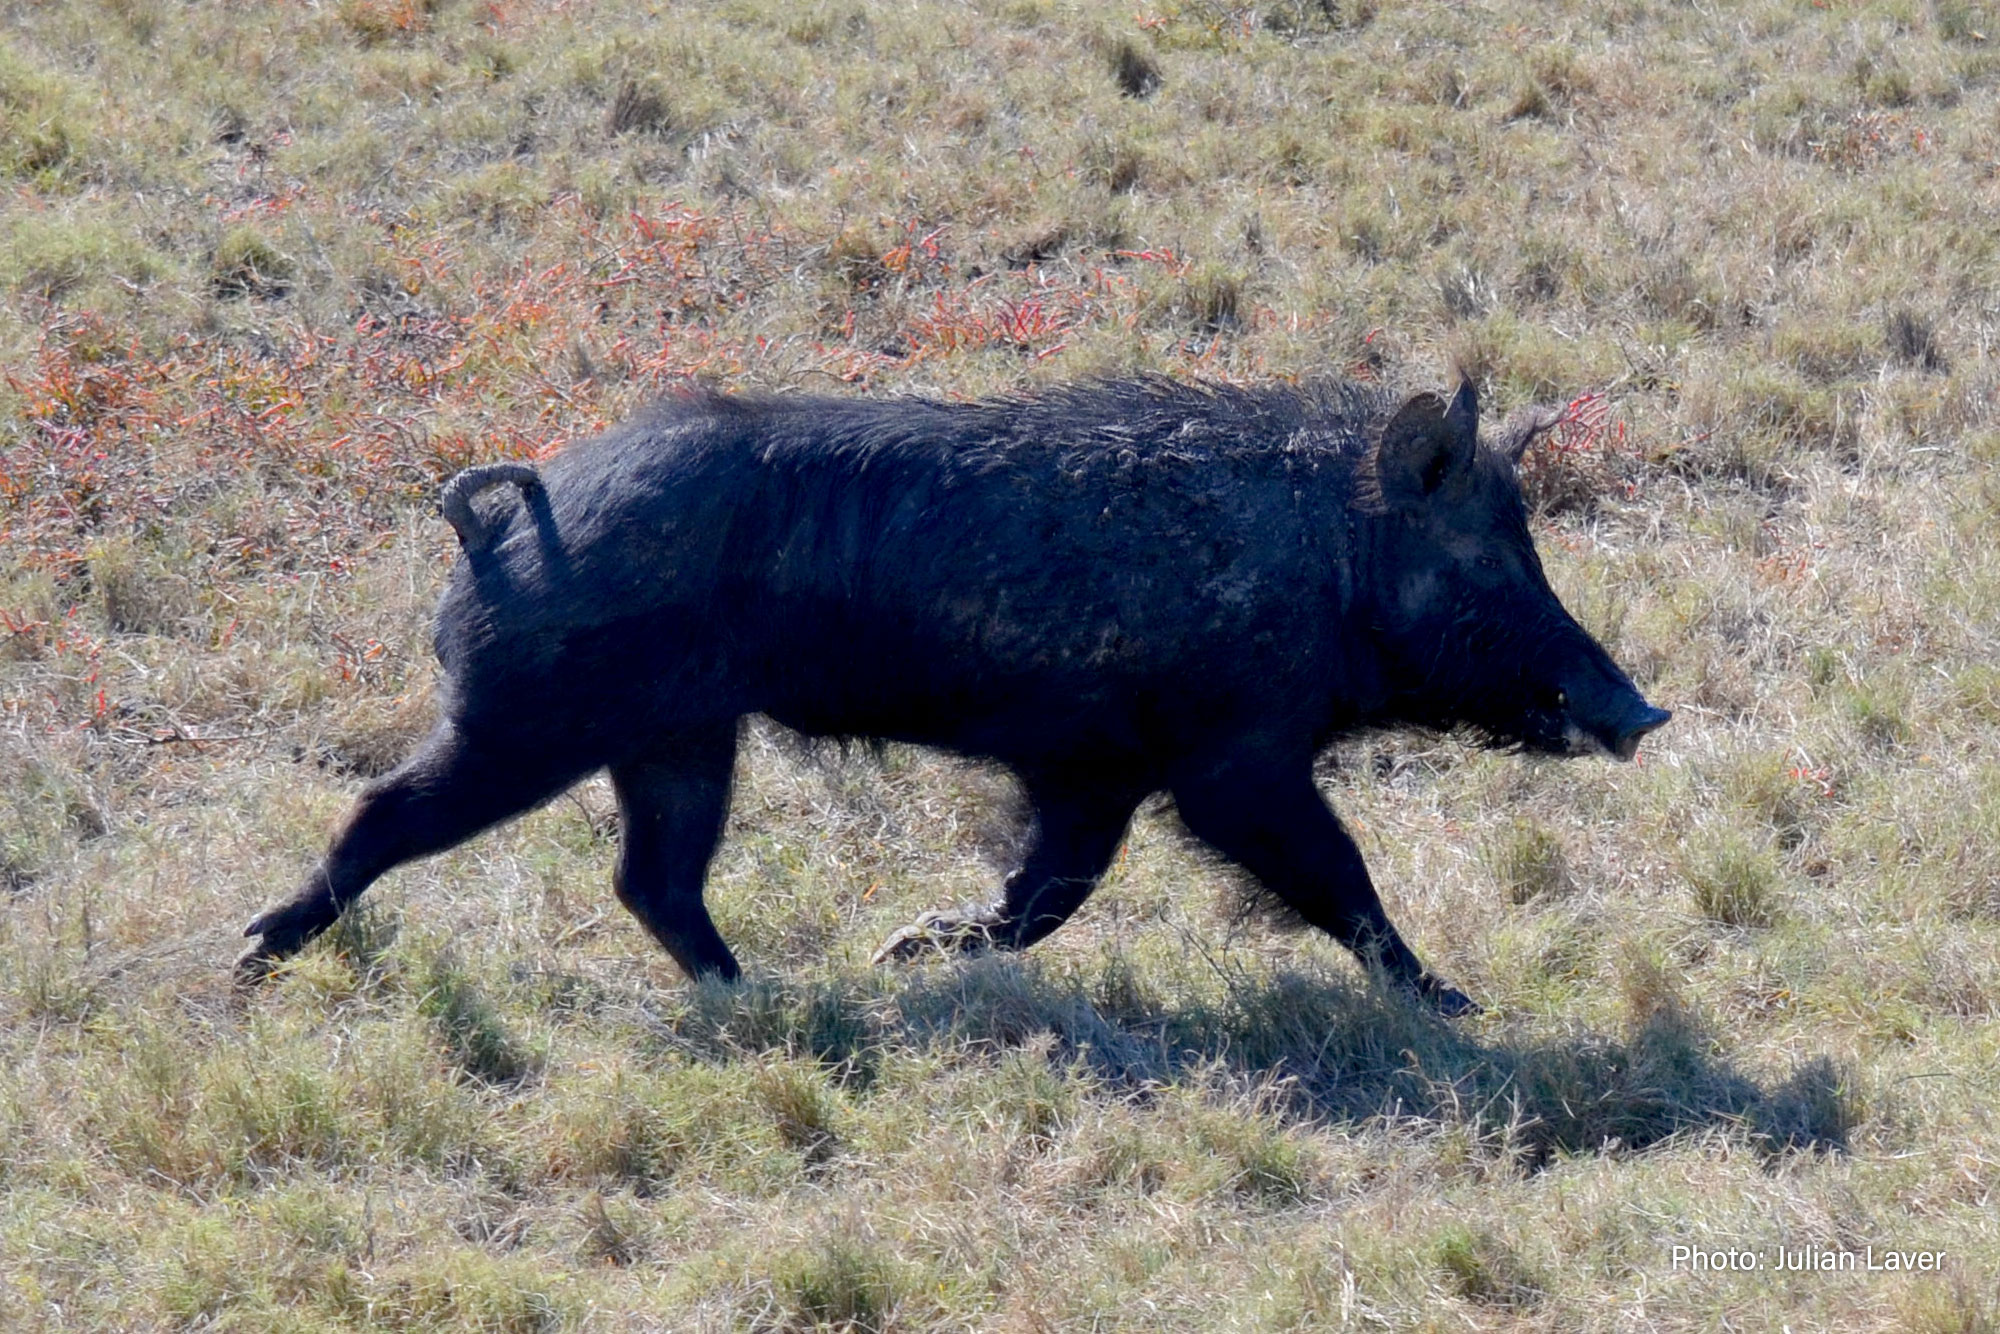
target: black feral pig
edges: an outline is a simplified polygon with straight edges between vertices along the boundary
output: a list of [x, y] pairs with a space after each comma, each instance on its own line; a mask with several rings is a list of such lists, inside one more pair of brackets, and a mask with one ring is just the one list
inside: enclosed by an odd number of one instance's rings
[[1531, 540], [1514, 464], [1555, 413], [1530, 409], [1480, 443], [1473, 386], [1406, 398], [1346, 382], [1248, 390], [1138, 378], [973, 403], [685, 393], [535, 469], [517, 463], [472, 470], [448, 487], [443, 506], [466, 547], [437, 613], [436, 649], [447, 676], [439, 725], [412, 759], [365, 790], [319, 867], [290, 900], [253, 921], [243, 972], [254, 978], [321, 932], [381, 873], [538, 805], [590, 773], [608, 768], [620, 807], [616, 894], [689, 974], [735, 978], [739, 967], [703, 905], [704, 874], [725, 822], [739, 720], [754, 711], [808, 735], [896, 739], [1002, 761], [1020, 778], [1033, 812], [1033, 840], [997, 903], [929, 917], [892, 937], [879, 958], [935, 946], [1023, 948], [1060, 926], [1089, 895], [1147, 795], [1169, 791], [1186, 828], [1387, 976], [1449, 1014], [1473, 1003], [1428, 973], [1384, 913], [1358, 850], [1314, 785], [1314, 755], [1337, 737], [1390, 725], [1473, 729], [1490, 742], [1553, 754], [1633, 755], [1642, 736], [1666, 721], [1553, 596]]

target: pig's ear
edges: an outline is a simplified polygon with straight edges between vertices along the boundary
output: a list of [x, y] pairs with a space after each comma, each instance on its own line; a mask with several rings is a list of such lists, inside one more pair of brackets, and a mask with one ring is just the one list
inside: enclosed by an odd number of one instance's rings
[[1402, 405], [1383, 429], [1377, 452], [1376, 472], [1384, 499], [1412, 501], [1431, 495], [1452, 478], [1470, 469], [1477, 447], [1477, 395], [1470, 380], [1464, 378], [1448, 403], [1438, 394], [1427, 392], [1415, 395]]
[[1518, 410], [1509, 416], [1492, 442], [1495, 449], [1517, 465], [1532, 442], [1539, 436], [1553, 427], [1562, 419], [1564, 409], [1542, 406], [1530, 406]]

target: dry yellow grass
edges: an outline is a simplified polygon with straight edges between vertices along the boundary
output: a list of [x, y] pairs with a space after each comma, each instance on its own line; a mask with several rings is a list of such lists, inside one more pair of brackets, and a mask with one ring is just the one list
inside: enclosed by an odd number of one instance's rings
[[[560, 0], [353, 0], [315, 7], [83, 0], [7, 7], [0, 41], [0, 1064], [0, 1328], [133, 1330], [1741, 1328], [1979, 1330], [2000, 1324], [2000, 1134], [1992, 1122], [2000, 989], [2000, 488], [1995, 366], [2000, 25], [1962, 0], [1603, 5], [886, 3], [579, 6]], [[1343, 745], [1321, 773], [1413, 942], [1491, 1011], [1447, 1027], [1384, 999], [1326, 942], [1239, 916], [1231, 883], [1151, 810], [1090, 908], [1028, 957], [882, 972], [867, 954], [913, 912], [985, 893], [1013, 847], [1005, 779], [932, 754], [823, 754], [753, 731], [711, 898], [754, 979], [737, 990], [687, 987], [610, 900], [610, 794], [593, 785], [465, 848], [390, 876], [338, 935], [253, 997], [228, 988], [238, 926], [306, 869], [360, 779], [391, 764], [427, 724], [427, 615], [453, 546], [427, 507], [438, 480], [468, 461], [543, 451], [693, 372], [747, 385], [966, 394], [1129, 368], [1247, 379], [1338, 371], [1424, 380], [1460, 357], [1502, 406], [1603, 391], [1614, 414], [1600, 449], [1542, 464], [1540, 538], [1558, 591], [1675, 718], [1636, 767], [1532, 762], [1419, 736]], [[1941, 1270], [1775, 1271], [1780, 1253], [1940, 1251]], [[1674, 1248], [1754, 1254], [1762, 1272], [1690, 1268]]]

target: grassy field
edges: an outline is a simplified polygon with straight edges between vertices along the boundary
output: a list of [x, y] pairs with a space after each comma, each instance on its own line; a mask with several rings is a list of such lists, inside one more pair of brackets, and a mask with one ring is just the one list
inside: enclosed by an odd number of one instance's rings
[[[1880, 1329], [1945, 1333], [2000, 1328], [2000, 542], [2000, 370], [2000, 14], [1970, 0], [1551, 0], [1537, 4], [780, 0], [626, 6], [565, 0], [5, 1], [0, 29], [0, 1151], [0, 1328], [29, 1330]], [[1382, 994], [1330, 943], [1240, 913], [1234, 881], [1149, 807], [1097, 898], [1031, 955], [876, 970], [870, 952], [916, 912], [988, 894], [1019, 840], [1006, 777], [923, 751], [822, 753], [753, 727], [709, 898], [751, 981], [690, 988], [610, 898], [613, 803], [598, 782], [451, 854], [393, 873], [334, 937], [254, 995], [230, 988], [240, 925], [303, 876], [361, 781], [392, 766], [429, 721], [428, 614], [456, 545], [431, 508], [439, 481], [470, 461], [543, 455], [695, 374], [727, 385], [968, 395], [1128, 369], [1252, 381], [1336, 372], [1430, 386], [1454, 356], [1478, 372], [1494, 411], [1602, 392], [1610, 419], [1531, 461], [1539, 540], [1558, 591], [1674, 719], [1634, 766], [1530, 761], [1427, 735], [1342, 745], [1321, 771], [1413, 945], [1489, 1011], [1445, 1024]], [[1942, 1252], [1939, 1269], [1777, 1270], [1800, 1252], [1869, 1257]], [[1758, 1272], [1695, 1266], [1676, 1247], [1748, 1257]]]

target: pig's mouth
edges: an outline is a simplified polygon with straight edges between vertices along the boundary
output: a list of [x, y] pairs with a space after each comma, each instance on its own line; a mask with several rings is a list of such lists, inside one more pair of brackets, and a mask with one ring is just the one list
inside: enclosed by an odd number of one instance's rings
[[1635, 695], [1614, 709], [1587, 711], [1574, 707], [1567, 692], [1557, 688], [1537, 707], [1529, 709], [1512, 729], [1485, 729], [1492, 743], [1541, 754], [1564, 757], [1603, 755], [1622, 761], [1633, 760], [1644, 737], [1670, 720], [1672, 712], [1654, 707]]
[[1641, 740], [1647, 735], [1670, 721], [1673, 715], [1670, 710], [1660, 709], [1649, 704], [1642, 704], [1638, 718], [1629, 721], [1613, 739], [1609, 747], [1613, 755], [1621, 761], [1629, 761], [1635, 758]]
[[[1603, 755], [1626, 762], [1635, 758], [1643, 738], [1671, 720], [1672, 712], [1654, 707], [1581, 630], [1565, 637], [1560, 626], [1497, 627], [1477, 624], [1467, 644], [1454, 651], [1439, 650], [1430, 671], [1411, 674], [1424, 684], [1402, 696], [1401, 720], [1444, 730], [1468, 729], [1488, 747], [1559, 757]], [[1549, 650], [1523, 661], [1514, 669], [1483, 670], [1476, 664], [1501, 664], [1520, 659], [1522, 642], [1539, 642]]]
[[1672, 712], [1657, 708], [1640, 699], [1635, 699], [1630, 707], [1619, 711], [1613, 717], [1587, 720], [1571, 714], [1565, 717], [1562, 732], [1563, 754], [1574, 755], [1602, 754], [1626, 762], [1633, 760], [1644, 737], [1670, 721]]

